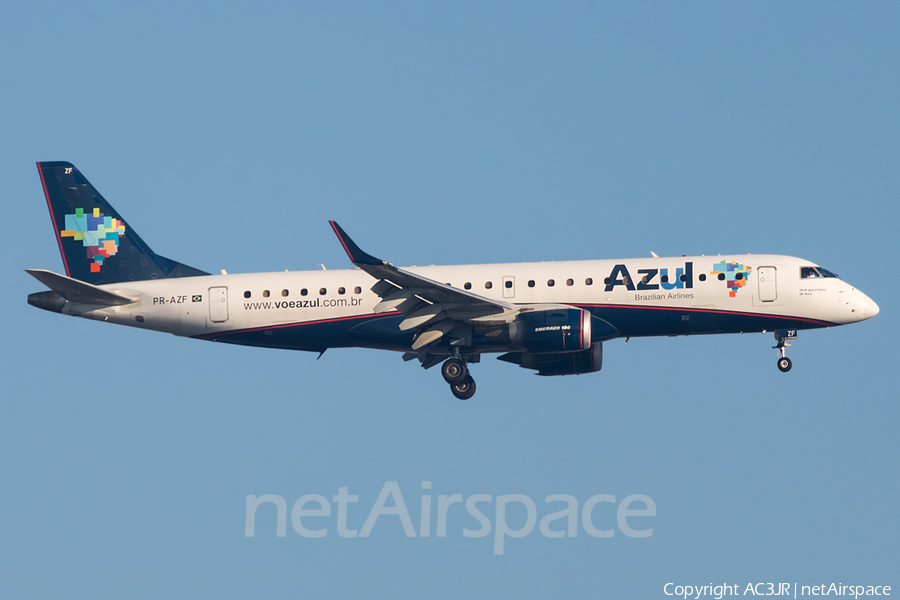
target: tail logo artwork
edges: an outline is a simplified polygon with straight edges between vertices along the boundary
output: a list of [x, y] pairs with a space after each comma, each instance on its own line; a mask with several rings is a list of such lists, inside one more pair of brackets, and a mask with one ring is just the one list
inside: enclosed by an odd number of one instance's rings
[[99, 208], [94, 208], [92, 214], [86, 215], [83, 208], [77, 208], [74, 214], [65, 214], [65, 229], [60, 232], [61, 237], [71, 237], [76, 241], [80, 241], [87, 250], [87, 258], [91, 261], [90, 270], [93, 274], [99, 272], [104, 260], [118, 252], [119, 238], [125, 234], [125, 225], [121, 220], [104, 215]]

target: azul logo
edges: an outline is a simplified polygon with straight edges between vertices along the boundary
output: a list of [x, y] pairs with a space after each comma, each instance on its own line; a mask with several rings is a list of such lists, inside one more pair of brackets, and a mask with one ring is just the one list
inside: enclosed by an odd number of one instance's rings
[[712, 275], [717, 275], [720, 280], [726, 280], [727, 286], [730, 290], [729, 297], [736, 297], [736, 292], [742, 287], [746, 285], [748, 275], [752, 268], [733, 261], [729, 263], [723, 260], [719, 263], [715, 263], [711, 272]]
[[125, 226], [122, 221], [105, 215], [99, 211], [99, 208], [94, 208], [92, 214], [85, 215], [83, 208], [77, 208], [74, 214], [65, 214], [65, 229], [60, 233], [61, 237], [72, 237], [76, 241], [81, 241], [87, 250], [87, 257], [91, 261], [90, 270], [93, 274], [99, 272], [105, 258], [115, 255], [118, 249], [119, 239], [125, 232]]
[[606, 292], [613, 291], [616, 286], [621, 285], [630, 291], [655, 290], [663, 289], [668, 290], [693, 288], [693, 262], [686, 262], [684, 266], [674, 269], [675, 273], [671, 275], [668, 268], [656, 269], [641, 269], [637, 271], [640, 276], [636, 283], [632, 278], [625, 264], [616, 264], [609, 276], [604, 280]]

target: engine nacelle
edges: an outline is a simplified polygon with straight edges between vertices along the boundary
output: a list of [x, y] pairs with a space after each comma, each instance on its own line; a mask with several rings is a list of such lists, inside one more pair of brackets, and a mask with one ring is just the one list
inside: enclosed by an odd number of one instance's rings
[[584, 310], [575, 308], [561, 308], [523, 313], [509, 324], [511, 344], [523, 348], [530, 354], [538, 354], [585, 351], [591, 347], [591, 314]]
[[602, 366], [602, 342], [594, 342], [588, 350], [558, 354], [510, 353], [497, 357], [501, 360], [519, 365], [524, 368], [538, 370], [538, 375], [547, 376], [568, 375], [589, 373], [599, 371]]

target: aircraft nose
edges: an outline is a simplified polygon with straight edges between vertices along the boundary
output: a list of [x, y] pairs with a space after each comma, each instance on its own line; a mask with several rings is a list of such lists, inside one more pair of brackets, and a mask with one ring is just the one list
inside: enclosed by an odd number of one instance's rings
[[880, 310], [877, 304], [868, 297], [864, 295], [864, 315], [866, 319], [873, 317], [878, 314]]

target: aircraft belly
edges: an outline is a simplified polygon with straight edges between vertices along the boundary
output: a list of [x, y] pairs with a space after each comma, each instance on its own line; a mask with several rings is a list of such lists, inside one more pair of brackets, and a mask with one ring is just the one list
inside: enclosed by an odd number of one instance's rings
[[803, 329], [826, 327], [829, 323], [801, 317], [775, 315], [694, 307], [606, 306], [590, 307], [591, 312], [596, 316], [607, 321], [617, 329], [622, 337], [663, 336], [723, 333], [733, 333], [769, 331], [778, 328]]
[[320, 351], [326, 348], [353, 347], [379, 348], [402, 351], [408, 350], [412, 342], [413, 332], [401, 332], [398, 326], [403, 317], [398, 314], [386, 315], [365, 314], [361, 315], [351, 315], [291, 323], [270, 323], [259, 326], [227, 331], [218, 331], [195, 336], [199, 338], [242, 345], [299, 350]]
[[415, 331], [411, 330], [401, 331], [399, 326], [404, 317], [398, 314], [386, 315], [378, 315], [354, 324], [349, 333], [358, 346], [375, 347], [389, 346], [403, 349], [404, 351], [410, 348], [413, 342]]

